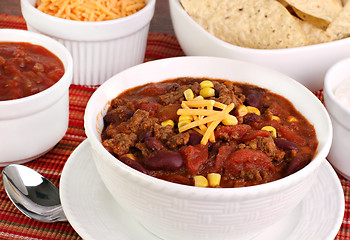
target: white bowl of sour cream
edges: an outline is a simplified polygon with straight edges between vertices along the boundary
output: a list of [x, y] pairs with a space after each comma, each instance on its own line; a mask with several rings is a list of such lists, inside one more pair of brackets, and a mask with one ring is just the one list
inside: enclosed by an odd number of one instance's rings
[[350, 58], [346, 58], [333, 65], [326, 74], [324, 85], [324, 98], [325, 104], [331, 118], [334, 134], [331, 150], [327, 158], [336, 170], [342, 175], [348, 179], [350, 179], [350, 156], [348, 153], [348, 149], [350, 149]]

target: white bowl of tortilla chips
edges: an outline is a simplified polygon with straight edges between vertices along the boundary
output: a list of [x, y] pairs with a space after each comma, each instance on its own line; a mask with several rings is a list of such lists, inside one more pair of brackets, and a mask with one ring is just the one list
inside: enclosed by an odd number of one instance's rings
[[278, 70], [292, 77], [313, 91], [317, 91], [323, 87], [323, 80], [328, 68], [341, 59], [350, 56], [350, 2], [343, 0], [316, 0], [312, 1], [298, 0], [267, 0], [263, 1], [249, 0], [169, 0], [171, 15], [175, 32], [179, 42], [186, 55], [200, 55], [224, 57], [248, 61]]

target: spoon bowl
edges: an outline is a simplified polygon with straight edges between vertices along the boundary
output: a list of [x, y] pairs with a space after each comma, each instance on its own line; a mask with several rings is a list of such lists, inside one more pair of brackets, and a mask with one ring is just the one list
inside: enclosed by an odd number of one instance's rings
[[32, 169], [22, 165], [12, 164], [4, 168], [2, 172], [2, 178], [4, 187], [7, 194], [10, 199], [18, 209], [28, 217], [40, 221], [45, 222], [68, 221], [63, 211], [60, 200], [58, 188], [47, 179]]

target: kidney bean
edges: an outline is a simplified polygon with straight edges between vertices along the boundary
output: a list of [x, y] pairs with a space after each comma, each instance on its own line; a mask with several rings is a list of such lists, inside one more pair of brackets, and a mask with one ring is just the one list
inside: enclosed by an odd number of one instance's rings
[[119, 114], [116, 113], [118, 112], [114, 109], [109, 111], [108, 111], [105, 116], [104, 119], [105, 123], [108, 124], [109, 124], [114, 121], [119, 120]]
[[259, 109], [261, 108], [262, 104], [262, 96], [258, 91], [251, 89], [247, 91], [246, 96], [245, 103], [246, 105], [255, 107]]
[[202, 138], [202, 135], [196, 132], [191, 132], [190, 135], [189, 141], [189, 145], [193, 145], [192, 146], [199, 144]]
[[144, 164], [147, 169], [154, 170], [160, 170], [173, 171], [177, 170], [183, 166], [184, 162], [184, 161], [180, 153], [172, 151], [164, 150], [156, 153], [144, 159]]
[[303, 168], [308, 164], [310, 160], [306, 159], [301, 156], [297, 156], [290, 162], [286, 170], [286, 176], [287, 176], [296, 172]]
[[144, 139], [144, 142], [149, 149], [153, 151], [157, 151], [166, 149], [166, 148], [163, 143], [159, 140], [153, 137], [148, 137]]
[[134, 169], [146, 174], [147, 174], [147, 170], [138, 162], [127, 157], [122, 157], [118, 159], [120, 160], [120, 161]]
[[261, 121], [261, 117], [258, 115], [254, 113], [250, 113], [246, 114], [243, 118], [244, 125], [245, 124], [251, 124], [255, 122]]
[[209, 140], [208, 144], [209, 142], [208, 146], [208, 150], [212, 153], [218, 153], [220, 148], [223, 144], [223, 141], [219, 139], [215, 139], [217, 140], [213, 143], [212, 144]]
[[297, 149], [297, 145], [293, 142], [290, 141], [286, 139], [280, 138], [274, 138], [275, 145], [280, 148], [284, 150], [290, 150]]
[[139, 140], [140, 142], [144, 142], [146, 138], [151, 137], [153, 137], [153, 132], [151, 131], [146, 131], [142, 132], [139, 136]]
[[215, 93], [215, 97], [218, 98], [219, 98], [220, 94], [220, 91], [215, 88], [214, 87]]

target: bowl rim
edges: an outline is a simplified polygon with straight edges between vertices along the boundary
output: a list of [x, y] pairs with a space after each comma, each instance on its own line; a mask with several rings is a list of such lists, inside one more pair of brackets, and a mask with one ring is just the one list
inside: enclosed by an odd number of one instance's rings
[[[207, 31], [195, 21], [192, 18], [185, 10], [182, 6], [179, 0], [169, 0], [171, 10], [172, 8], [177, 11], [183, 17], [199, 30], [203, 34], [212, 41], [214, 41], [223, 47], [227, 49], [234, 50], [238, 52], [243, 52], [253, 54], [269, 55], [280, 54], [285, 54], [298, 52], [311, 51], [316, 51], [325, 48], [330, 45], [332, 46], [337, 44], [341, 45], [341, 44], [349, 42], [349, 38], [346, 38], [332, 41], [323, 43], [309, 45], [297, 47], [290, 48], [270, 49], [263, 49], [243, 47], [232, 44], [222, 40], [211, 34]], [[171, 14], [171, 17], [174, 18], [173, 14]]]
[[[0, 29], [0, 34], [4, 36], [8, 36], [10, 34], [16, 38], [18, 38], [18, 41], [13, 39], [5, 40], [0, 39], [0, 42], [25, 42], [30, 43], [34, 45], [39, 45], [43, 47], [47, 50], [54, 54], [60, 60], [64, 66], [64, 73], [62, 77], [54, 84], [48, 88], [44, 90], [33, 95], [28, 96], [16, 99], [0, 101], [0, 107], [10, 106], [23, 104], [29, 102], [36, 101], [48, 95], [56, 93], [59, 89], [69, 87], [71, 83], [72, 79], [73, 71], [73, 60], [71, 55], [67, 48], [57, 41], [47, 36], [37, 33], [24, 30], [14, 29]], [[56, 53], [49, 49], [44, 45], [50, 45], [56, 47], [57, 51], [62, 53], [60, 58]], [[37, 40], [44, 43], [43, 44], [37, 43], [32, 43]], [[26, 37], [30, 37], [30, 39], [26, 39]]]
[[[268, 183], [258, 185], [239, 188], [218, 188], [196, 188], [196, 187], [178, 184], [155, 178], [146, 174], [144, 174], [130, 167], [118, 160], [103, 147], [99, 139], [95, 138], [94, 130], [95, 126], [90, 126], [90, 118], [97, 120], [98, 116], [89, 116], [89, 112], [91, 112], [94, 107], [94, 102], [98, 95], [102, 93], [106, 89], [108, 89], [110, 84], [117, 80], [118, 76], [126, 72], [134, 71], [135, 68], [146, 67], [151, 64], [157, 64], [157, 62], [166, 62], [170, 64], [175, 61], [181, 61], [184, 59], [190, 60], [203, 59], [211, 60], [220, 59], [220, 61], [234, 62], [238, 62], [253, 66], [258, 66], [258, 65], [242, 61], [218, 57], [194, 56], [184, 56], [180, 57], [176, 57], [151, 61], [130, 68], [113, 76], [99, 87], [90, 98], [85, 111], [84, 118], [84, 122], [85, 132], [92, 148], [93, 149], [104, 154], [109, 162], [119, 167], [125, 172], [139, 178], [146, 180], [147, 183], [140, 183], [150, 187], [152, 184], [156, 188], [172, 192], [177, 191], [187, 194], [195, 192], [201, 195], [209, 196], [213, 193], [220, 193], [222, 197], [242, 196], [253, 195], [260, 191], [269, 192], [269, 193], [279, 191], [286, 185], [290, 185], [307, 177], [313, 172], [317, 170], [320, 165], [325, 159], [330, 149], [332, 138], [332, 127], [331, 122], [326, 110], [322, 104], [314, 94], [300, 83], [284, 74], [280, 73], [285, 79], [289, 79], [293, 85], [297, 85], [297, 88], [305, 92], [308, 97], [312, 98], [315, 105], [319, 107], [325, 118], [327, 130], [326, 129], [327, 136], [321, 149], [319, 145], [314, 158], [309, 164], [302, 169], [284, 178]], [[277, 71], [259, 66], [259, 68], [266, 69], [270, 72], [278, 73]], [[105, 104], [104, 109], [108, 107], [108, 103]], [[104, 111], [101, 108], [99, 112]]]

